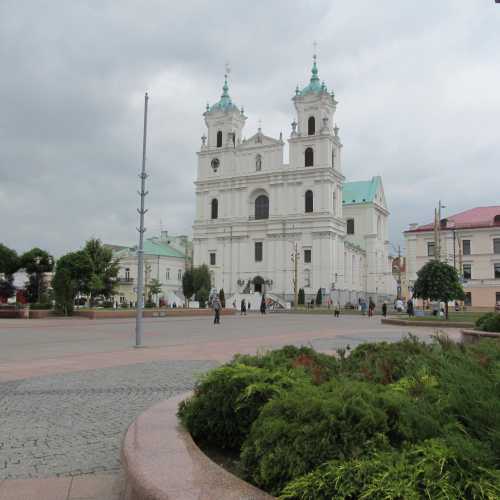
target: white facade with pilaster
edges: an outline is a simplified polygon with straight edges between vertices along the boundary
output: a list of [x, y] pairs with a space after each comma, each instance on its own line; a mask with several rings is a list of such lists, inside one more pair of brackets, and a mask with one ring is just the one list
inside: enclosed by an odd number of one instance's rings
[[[369, 266], [377, 264], [379, 255], [372, 259], [365, 238], [361, 245], [347, 237], [342, 194], [345, 179], [341, 160], [342, 144], [333, 119], [337, 103], [335, 97], [319, 79], [315, 59], [310, 82], [303, 90], [297, 88], [293, 100], [297, 117], [288, 140], [290, 162], [284, 163], [284, 139], [266, 136], [260, 128], [250, 139], [243, 139], [243, 129], [246, 119], [243, 109], [235, 106], [229, 96], [226, 79], [221, 99], [204, 113], [207, 135], [202, 137], [202, 145], [199, 153], [196, 185], [196, 218], [193, 225], [193, 251], [194, 265], [207, 264], [213, 273], [214, 287], [225, 291], [226, 296], [251, 290], [266, 291], [290, 301], [293, 297], [294, 264], [291, 258], [296, 244], [299, 257], [298, 288], [304, 288], [307, 297], [315, 296], [320, 287], [341, 303], [352, 302], [372, 291], [388, 297], [396, 293], [390, 282], [378, 288], [372, 285], [368, 277], [373, 274]], [[386, 232], [388, 211], [383, 209], [384, 225]], [[385, 253], [382, 259], [389, 260]]]

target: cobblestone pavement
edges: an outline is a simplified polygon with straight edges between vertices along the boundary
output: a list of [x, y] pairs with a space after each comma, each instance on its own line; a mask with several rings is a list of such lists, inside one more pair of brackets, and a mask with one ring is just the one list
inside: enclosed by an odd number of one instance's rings
[[86, 474], [118, 471], [121, 443], [125, 431], [129, 425], [142, 411], [156, 402], [192, 388], [196, 376], [213, 367], [216, 363], [205, 361], [161, 361], [42, 377], [0, 384], [0, 479], [12, 479]]

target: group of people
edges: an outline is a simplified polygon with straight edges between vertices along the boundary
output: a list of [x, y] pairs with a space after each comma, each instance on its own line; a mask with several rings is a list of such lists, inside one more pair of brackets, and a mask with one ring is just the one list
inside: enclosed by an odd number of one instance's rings
[[[211, 305], [214, 312], [214, 324], [220, 324], [220, 314], [222, 309], [222, 305], [218, 294], [214, 294]], [[250, 312], [251, 302], [247, 303], [245, 298], [242, 298], [240, 305], [240, 315], [246, 315], [249, 310]], [[267, 309], [266, 300], [263, 295], [261, 302], [260, 309], [261, 314], [265, 314]], [[234, 300], [233, 304], [233, 308], [236, 309], [236, 303]]]

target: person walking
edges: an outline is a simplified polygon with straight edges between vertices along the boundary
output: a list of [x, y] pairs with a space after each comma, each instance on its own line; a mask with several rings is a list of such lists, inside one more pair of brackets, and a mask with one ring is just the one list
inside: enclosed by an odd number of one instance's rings
[[387, 304], [385, 301], [382, 306], [382, 313], [383, 317], [386, 317], [387, 315]]
[[246, 310], [247, 312], [246, 306], [246, 302], [244, 298], [241, 300], [240, 311], [240, 315], [246, 315]]
[[335, 306], [334, 313], [334, 317], [339, 318], [340, 316], [340, 304], [338, 301]]
[[409, 317], [415, 316], [414, 315], [414, 307], [412, 299], [410, 298], [407, 303], [407, 312]]
[[212, 301], [212, 307], [214, 311], [214, 325], [216, 324], [220, 324], [220, 312], [222, 307], [220, 299], [218, 294], [216, 294]]
[[370, 298], [369, 302], [368, 311], [368, 316], [371, 318], [373, 315], [375, 309], [375, 305], [371, 298]]
[[264, 295], [263, 294], [261, 302], [260, 309], [261, 314], [265, 314], [266, 312], [266, 300]]

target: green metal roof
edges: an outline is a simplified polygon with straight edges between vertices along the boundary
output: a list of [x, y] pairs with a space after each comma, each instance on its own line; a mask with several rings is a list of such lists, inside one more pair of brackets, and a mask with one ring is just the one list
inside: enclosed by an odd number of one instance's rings
[[210, 107], [209, 106], [209, 111], [224, 111], [226, 112], [232, 110], [238, 110], [237, 106], [233, 103], [229, 95], [228, 91], [229, 89], [227, 79], [227, 75], [225, 75], [225, 79], [223, 87], [223, 92], [219, 101]]
[[[313, 65], [311, 71], [311, 78], [309, 84], [301, 90], [297, 87], [296, 91], [296, 95], [300, 96], [304, 96], [308, 94], [315, 93], [319, 94], [322, 93], [328, 94], [328, 90], [325, 82], [321, 82], [318, 75], [318, 71], [316, 59], [316, 54], [313, 57]], [[334, 101], [334, 94], [333, 92], [329, 95]]]
[[[172, 257], [181, 258], [185, 258], [185, 255], [171, 246], [166, 242], [156, 237], [152, 237], [144, 240], [143, 246], [145, 254], [157, 256]], [[124, 256], [128, 252], [137, 252], [137, 245], [132, 247], [127, 247], [117, 252], [115, 256], [120, 257]]]
[[373, 202], [375, 196], [381, 185], [381, 180], [380, 176], [376, 176], [368, 181], [357, 181], [344, 183], [342, 192], [343, 204], [355, 204]]

